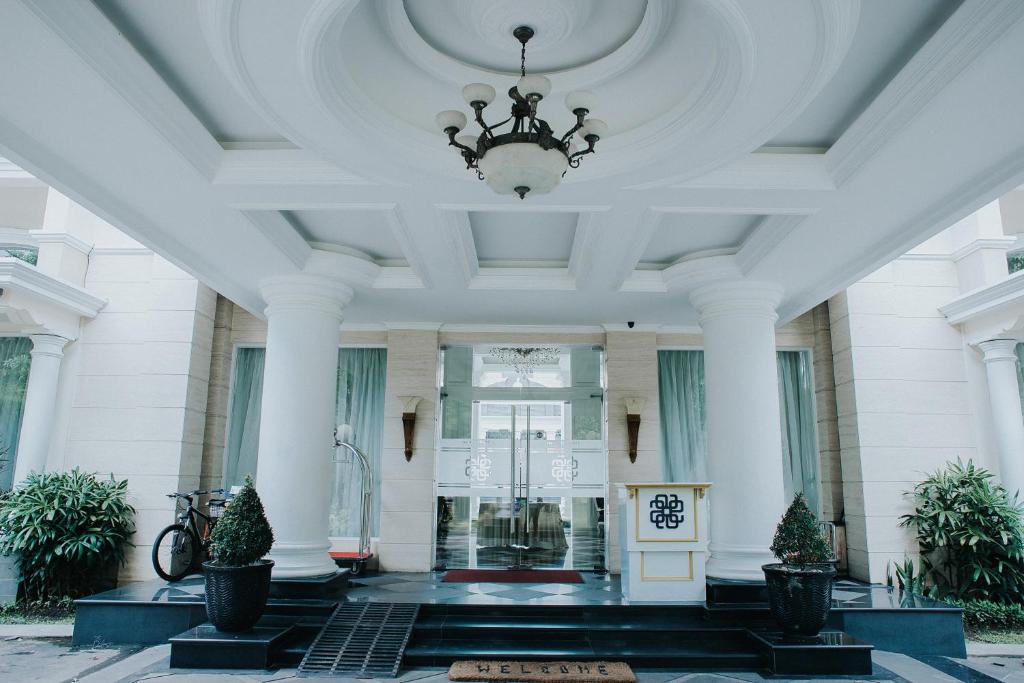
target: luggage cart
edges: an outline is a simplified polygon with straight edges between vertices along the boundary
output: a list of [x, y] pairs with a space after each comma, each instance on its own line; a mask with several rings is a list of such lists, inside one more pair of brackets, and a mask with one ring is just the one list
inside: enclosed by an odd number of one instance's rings
[[335, 453], [333, 461], [335, 465], [349, 462], [343, 457], [339, 457], [339, 450], [350, 455], [359, 465], [361, 473], [361, 493], [360, 532], [357, 552], [331, 552], [330, 555], [339, 566], [351, 568], [351, 576], [358, 576], [364, 573], [367, 564], [372, 556], [371, 547], [372, 505], [373, 475], [368, 458], [360, 449], [352, 444], [352, 428], [348, 425], [339, 425], [335, 432]]

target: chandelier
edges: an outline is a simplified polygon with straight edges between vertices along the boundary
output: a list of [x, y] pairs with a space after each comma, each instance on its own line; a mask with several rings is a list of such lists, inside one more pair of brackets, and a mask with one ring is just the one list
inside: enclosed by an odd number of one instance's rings
[[[455, 136], [467, 126], [467, 116], [459, 110], [442, 111], [434, 120], [461, 155], [467, 165], [498, 194], [516, 194], [523, 200], [527, 193], [541, 194], [550, 192], [561, 180], [568, 168], [578, 168], [582, 156], [594, 152], [597, 141], [607, 133], [607, 124], [599, 119], [586, 118], [596, 102], [594, 94], [588, 91], [572, 91], [565, 97], [565, 105], [576, 117], [576, 124], [559, 139], [546, 121], [537, 117], [538, 103], [551, 92], [551, 81], [542, 75], [526, 75], [526, 46], [535, 31], [527, 26], [518, 26], [512, 34], [521, 44], [521, 79], [507, 92], [512, 101], [510, 117], [492, 126], [483, 121], [483, 110], [494, 100], [496, 93], [492, 86], [482, 83], [474, 83], [463, 87], [463, 97], [473, 110], [475, 120], [482, 129], [482, 134]], [[586, 145], [586, 149], [578, 149], [573, 136], [578, 136]], [[511, 124], [507, 132], [495, 132], [507, 124]]]
[[492, 347], [489, 354], [502, 364], [510, 366], [517, 375], [526, 377], [531, 374], [536, 367], [544, 365], [553, 365], [558, 363], [560, 358], [560, 351], [558, 347]]

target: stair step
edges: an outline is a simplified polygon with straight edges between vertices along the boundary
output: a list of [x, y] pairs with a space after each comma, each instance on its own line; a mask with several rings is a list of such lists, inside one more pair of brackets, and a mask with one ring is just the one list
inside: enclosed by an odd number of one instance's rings
[[419, 637], [471, 638], [488, 632], [499, 633], [506, 638], [562, 638], [571, 637], [575, 634], [628, 633], [633, 637], [655, 637], [667, 634], [684, 639], [730, 637], [743, 631], [737, 627], [705, 623], [679, 622], [659, 620], [633, 620], [622, 622], [607, 620], [581, 620], [569, 619], [545, 621], [509, 618], [494, 618], [486, 619], [462, 617], [449, 618], [429, 617], [416, 622], [414, 633]]
[[749, 641], [693, 644], [681, 645], [677, 643], [625, 643], [620, 639], [603, 642], [594, 642], [581, 638], [573, 641], [518, 641], [452, 640], [448, 639], [414, 643], [407, 648], [404, 661], [409, 665], [443, 665], [464, 659], [504, 659], [511, 658], [538, 661], [550, 661], [562, 659], [615, 659], [648, 666], [673, 666], [727, 669], [758, 669], [763, 659], [751, 647]]

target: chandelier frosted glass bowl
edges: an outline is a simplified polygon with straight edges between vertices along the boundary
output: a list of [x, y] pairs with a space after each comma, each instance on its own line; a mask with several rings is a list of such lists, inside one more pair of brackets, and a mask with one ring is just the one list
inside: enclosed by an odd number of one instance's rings
[[[458, 150], [467, 165], [498, 194], [516, 194], [523, 200], [527, 193], [544, 194], [556, 187], [568, 169], [578, 167], [582, 156], [595, 152], [596, 142], [608, 132], [604, 121], [587, 117], [595, 104], [595, 95], [588, 91], [572, 91], [565, 97], [565, 105], [576, 117], [576, 124], [561, 137], [556, 137], [548, 122], [537, 117], [538, 104], [551, 93], [551, 81], [542, 75], [527, 75], [525, 64], [526, 44], [535, 33], [530, 27], [520, 26], [512, 34], [521, 44], [521, 79], [507, 92], [512, 102], [510, 117], [492, 126], [483, 120], [483, 110], [495, 100], [496, 90], [488, 84], [474, 83], [463, 87], [463, 97], [473, 110], [474, 118], [483, 131], [478, 135], [457, 135], [466, 127], [468, 120], [463, 112], [456, 110], [443, 111], [436, 116], [436, 124], [449, 137], [449, 144]], [[584, 149], [578, 149], [574, 137], [587, 144]], [[508, 132], [496, 132], [506, 124], [510, 124]]]

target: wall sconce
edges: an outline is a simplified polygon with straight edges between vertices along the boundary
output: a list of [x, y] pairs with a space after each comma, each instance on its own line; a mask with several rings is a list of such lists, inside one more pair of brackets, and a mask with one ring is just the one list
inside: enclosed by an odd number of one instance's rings
[[404, 454], [407, 462], [411, 461], [413, 450], [413, 441], [416, 418], [416, 409], [418, 404], [422, 399], [418, 396], [399, 396], [398, 398], [402, 401], [403, 405], [402, 421], [404, 430], [404, 443], [405, 441]]
[[641, 422], [641, 413], [646, 399], [639, 397], [629, 397], [625, 399], [626, 407], [627, 434], [628, 440], [628, 454], [631, 463], [635, 463], [637, 455], [639, 430]]

